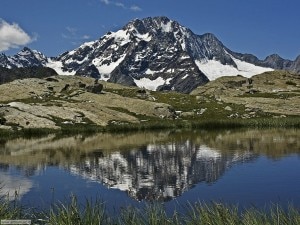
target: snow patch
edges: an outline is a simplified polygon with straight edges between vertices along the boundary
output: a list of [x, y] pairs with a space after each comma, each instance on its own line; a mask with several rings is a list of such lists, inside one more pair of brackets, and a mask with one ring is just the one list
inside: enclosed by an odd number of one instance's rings
[[167, 33], [172, 31], [172, 22], [170, 21], [166, 24], [165, 25], [162, 21], [161, 26], [162, 30]]
[[235, 62], [237, 66], [240, 71], [243, 71], [244, 75], [244, 76], [248, 77], [248, 76], [250, 77], [254, 75], [269, 71], [274, 71], [274, 69], [270, 68], [268, 68], [257, 66], [254, 65], [240, 60], [233, 57], [232, 58], [234, 62]]
[[102, 64], [102, 61], [106, 59], [95, 59], [94, 58], [93, 63], [98, 70], [100, 74], [109, 74], [123, 61], [126, 56], [127, 55], [123, 55], [123, 56], [119, 58], [116, 62], [112, 62], [108, 64]]
[[202, 61], [196, 60], [195, 62], [198, 67], [208, 78], [211, 81], [223, 76], [232, 76], [241, 75], [249, 78], [253, 76], [254, 75], [269, 71], [273, 71], [273, 69], [258, 66], [236, 59], [233, 56], [232, 58], [238, 67], [236, 68], [230, 65], [225, 65], [221, 64], [221, 62], [214, 60], [208, 60]]
[[181, 78], [183, 80], [187, 78], [188, 76], [188, 74], [185, 75], [185, 76]]
[[183, 55], [182, 57], [181, 55], [181, 59], [187, 59], [191, 57], [187, 55]]
[[161, 77], [156, 78], [158, 79], [152, 80], [151, 80], [148, 78], [135, 79], [134, 81], [138, 87], [142, 88], [146, 88], [146, 89], [155, 91], [159, 86], [166, 84], [170, 81], [169, 79], [165, 80]]
[[58, 73], [56, 74], [63, 75], [75, 75], [76, 73], [76, 71], [70, 71], [72, 72], [67, 71], [63, 71], [63, 69], [62, 71], [63, 65], [61, 61], [56, 61], [49, 59], [47, 63], [46, 62], [46, 67], [48, 67], [53, 69]]
[[175, 69], [173, 68], [171, 68], [166, 71], [164, 72], [169, 73], [174, 73], [175, 71]]
[[166, 80], [166, 84], [169, 85], [171, 80], [174, 78], [169, 78], [167, 79]]
[[144, 73], [148, 75], [152, 75], [156, 73], [160, 73], [163, 72], [164, 69], [163, 69], [159, 71], [154, 71], [148, 68]]
[[130, 37], [127, 31], [125, 30], [120, 30], [116, 32], [115, 32], [110, 35], [110, 37], [113, 37], [117, 43], [118, 43], [122, 46], [130, 42]]
[[135, 35], [137, 36], [135, 37], [139, 37], [138, 38], [147, 42], [151, 41], [152, 37], [149, 33], [147, 33], [143, 35], [139, 33]]
[[93, 47], [93, 46], [95, 42], [96, 41], [89, 41], [91, 42], [87, 42], [83, 43], [81, 47], [83, 48], [87, 46], [88, 47]]

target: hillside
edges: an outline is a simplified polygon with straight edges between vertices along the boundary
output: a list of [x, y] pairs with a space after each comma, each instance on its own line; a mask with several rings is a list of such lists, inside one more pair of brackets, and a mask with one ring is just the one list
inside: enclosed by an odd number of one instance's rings
[[204, 98], [213, 99], [221, 104], [236, 104], [244, 106], [247, 113], [243, 115], [239, 114], [233, 114], [234, 117], [248, 117], [257, 113], [255, 112], [261, 112], [279, 114], [283, 117], [290, 115], [300, 115], [300, 75], [285, 71], [275, 71], [273, 72], [267, 72], [262, 74], [256, 75], [251, 78], [246, 78], [241, 76], [231, 77], [222, 77], [194, 90], [191, 94], [197, 96], [205, 96]]
[[59, 129], [64, 126], [72, 126], [76, 125], [91, 126], [106, 126], [110, 124], [129, 123], [140, 123], [140, 117], [164, 117], [162, 118], [172, 117], [174, 113], [169, 105], [161, 103], [133, 98], [124, 97], [108, 91], [102, 91], [103, 85], [105, 90], [131, 90], [135, 93], [137, 89], [126, 88], [119, 85], [109, 83], [95, 84], [94, 79], [74, 76], [57, 76], [49, 78], [41, 79], [33, 78], [21, 80], [16, 80], [6, 84], [0, 85], [1, 100], [0, 111], [0, 121], [4, 128], [12, 127], [16, 129], [29, 128], [40, 128]]
[[198, 123], [225, 121], [230, 123], [242, 120], [251, 121], [261, 118], [295, 118], [300, 116], [300, 76], [292, 73], [281, 71], [275, 71], [257, 75], [250, 79], [240, 76], [220, 78], [196, 89], [191, 95], [172, 92], [156, 92], [138, 88], [128, 87], [102, 81], [98, 83], [95, 79], [76, 76], [57, 76], [41, 79], [33, 78], [14, 81], [0, 86], [1, 99], [0, 104], [0, 128], [19, 130], [30, 128], [66, 129], [73, 130], [79, 129], [113, 127], [117, 129], [136, 127], [172, 127], [193, 126]]

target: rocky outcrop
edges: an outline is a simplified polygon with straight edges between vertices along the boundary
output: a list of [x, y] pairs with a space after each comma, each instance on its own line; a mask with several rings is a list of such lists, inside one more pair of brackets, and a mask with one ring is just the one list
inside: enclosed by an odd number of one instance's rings
[[275, 71], [273, 72], [268, 72], [251, 77], [253, 78], [248, 78], [240, 76], [234, 77], [223, 77], [195, 89], [191, 94], [196, 96], [203, 101], [208, 101], [210, 100], [217, 101], [221, 104], [226, 103], [242, 105], [245, 107], [245, 111], [241, 113], [242, 112], [235, 113], [234, 110], [229, 110], [229, 105], [224, 109], [227, 111], [233, 111], [229, 118], [234, 118], [238, 117], [245, 118], [251, 118], [260, 113], [265, 113], [276, 114], [276, 117], [281, 116], [291, 115], [300, 116], [300, 76], [294, 73], [283, 71]]
[[[51, 118], [48, 117], [53, 113], [52, 108], [50, 111], [50, 108], [41, 106], [42, 107], [37, 107], [32, 105], [20, 103], [21, 102], [13, 102], [8, 105], [1, 107], [0, 108], [0, 114], [4, 120], [3, 126], [4, 125], [18, 127], [19, 129], [24, 128], [38, 128], [59, 129], [59, 128], [54, 121], [53, 122]], [[58, 111], [62, 113], [65, 113], [65, 111], [60, 109]], [[44, 112], [47, 111], [47, 113]], [[38, 111], [41, 110], [43, 111]]]
[[99, 81], [96, 79], [93, 85], [90, 85], [85, 87], [87, 91], [95, 94], [100, 94], [102, 92], [103, 88], [103, 84], [97, 82]]
[[[56, 76], [44, 79], [32, 79], [17, 80], [6, 84], [0, 85], [0, 91], [3, 95], [1, 102], [6, 104], [0, 104], [0, 125], [14, 127], [19, 129], [26, 128], [42, 128], [59, 129], [65, 125], [71, 125], [80, 124], [105, 126], [109, 124], [113, 121], [119, 123], [140, 123], [139, 116], [146, 116], [158, 118], [174, 118], [174, 111], [170, 105], [151, 101], [147, 101], [137, 98], [129, 98], [118, 95], [111, 92], [105, 92], [103, 89], [104, 86], [109, 89], [126, 89], [126, 87], [104, 82], [95, 82], [95, 80], [90, 78], [67, 76]], [[138, 90], [138, 89], [132, 91], [134, 92]]]

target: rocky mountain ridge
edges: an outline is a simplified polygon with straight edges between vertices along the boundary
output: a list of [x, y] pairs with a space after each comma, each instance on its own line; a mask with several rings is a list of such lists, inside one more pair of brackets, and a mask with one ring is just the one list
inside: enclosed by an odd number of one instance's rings
[[300, 56], [294, 61], [284, 59], [277, 55], [272, 55], [261, 61], [255, 55], [238, 53], [229, 49], [211, 33], [196, 35], [189, 29], [166, 17], [150, 17], [143, 19], [135, 19], [116, 32], [108, 32], [98, 40], [85, 43], [72, 51], [66, 52], [57, 57], [49, 58], [37, 51], [26, 48], [14, 56], [0, 55], [0, 66], [8, 68], [19, 67], [44, 66], [52, 68], [59, 74], [88, 76], [107, 81], [124, 85], [144, 87], [151, 90], [172, 90], [185, 93], [189, 93], [197, 87], [224, 75], [242, 75], [248, 77], [275, 69], [292, 71], [298, 73], [300, 72]]
[[2, 84], [14, 81], [14, 80], [28, 78], [44, 78], [49, 77], [55, 75], [57, 75], [56, 71], [52, 69], [47, 67], [33, 66], [31, 67], [19, 67], [8, 69], [9, 68], [0, 67], [0, 84]]

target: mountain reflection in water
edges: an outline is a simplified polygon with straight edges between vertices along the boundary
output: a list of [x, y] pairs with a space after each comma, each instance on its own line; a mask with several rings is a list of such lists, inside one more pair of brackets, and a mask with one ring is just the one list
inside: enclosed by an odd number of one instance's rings
[[57, 166], [86, 179], [102, 183], [111, 188], [127, 192], [135, 200], [160, 200], [167, 201], [179, 196], [201, 182], [211, 184], [215, 182], [232, 166], [237, 163], [252, 162], [262, 154], [274, 160], [287, 155], [300, 153], [300, 130], [246, 130], [242, 131], [226, 131], [210, 132], [200, 131], [154, 132], [118, 134], [97, 134], [93, 136], [59, 137], [52, 135], [42, 138], [36, 138], [26, 139], [20, 138], [12, 140], [0, 140], [0, 163], [2, 167], [15, 166], [20, 170], [27, 171], [29, 167], [34, 175], [34, 170], [45, 169], [48, 165]]
[[247, 161], [255, 158], [255, 154], [248, 151], [243, 153], [229, 154], [223, 154], [219, 151], [204, 145], [198, 145], [186, 140], [184, 143], [174, 143], [143, 146], [131, 151], [121, 152], [115, 152], [104, 156], [98, 152], [95, 154], [91, 153], [85, 160], [79, 163], [69, 165], [67, 168], [73, 173], [78, 174], [88, 179], [99, 181], [113, 188], [128, 192], [131, 197], [138, 200], [169, 200], [180, 195], [191, 188], [196, 184], [200, 182], [204, 182], [211, 183], [217, 180], [225, 171], [229, 167], [234, 163]]

